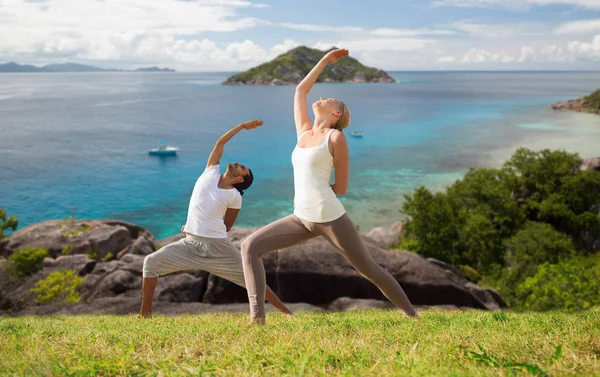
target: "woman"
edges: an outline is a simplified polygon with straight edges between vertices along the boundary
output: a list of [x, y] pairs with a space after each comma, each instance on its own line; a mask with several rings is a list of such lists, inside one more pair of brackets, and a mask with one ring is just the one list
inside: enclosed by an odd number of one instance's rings
[[[336, 196], [345, 194], [348, 187], [349, 155], [347, 142], [342, 130], [350, 124], [350, 111], [343, 102], [332, 98], [322, 98], [311, 105], [316, 120], [312, 124], [307, 111], [306, 97], [320, 74], [327, 65], [335, 63], [348, 54], [348, 50], [340, 49], [327, 53], [297, 87], [294, 100], [294, 113], [298, 142], [292, 154], [295, 187], [294, 210], [293, 214], [267, 225], [251, 235], [242, 244], [242, 257], [245, 280], [250, 303], [251, 323], [265, 324], [264, 306], [266, 283], [265, 273], [261, 258], [264, 253], [287, 247], [320, 235], [324, 237], [339, 250], [350, 263], [364, 276], [376, 285], [394, 304], [405, 312], [407, 316], [416, 317], [416, 313], [405, 293], [391, 274], [377, 264], [363, 244], [356, 228], [346, 213], [342, 204]], [[335, 166], [335, 184], [329, 185], [331, 173]]]

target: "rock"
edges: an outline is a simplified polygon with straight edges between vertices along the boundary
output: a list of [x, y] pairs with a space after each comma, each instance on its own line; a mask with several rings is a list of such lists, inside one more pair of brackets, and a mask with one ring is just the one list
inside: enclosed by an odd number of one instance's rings
[[[81, 305], [98, 308], [97, 303], [114, 298], [115, 306], [111, 309], [113, 313], [139, 309], [141, 295], [142, 267], [145, 255], [155, 250], [151, 236], [134, 227], [138, 237], [133, 239], [130, 229], [119, 223], [108, 225], [104, 222], [87, 222], [92, 225], [85, 235], [78, 234], [74, 236], [88, 241], [95, 250], [102, 247], [106, 251], [121, 248], [119, 259], [105, 262], [90, 259], [84, 255], [61, 256], [55, 259], [46, 259], [43, 263], [44, 269], [14, 289], [4, 290], [0, 296], [0, 310], [20, 310], [31, 306], [33, 302], [29, 292], [36, 282], [57, 270], [73, 269], [86, 278], [81, 290]], [[267, 283], [284, 302], [320, 305], [330, 310], [349, 310], [353, 308], [384, 307], [391, 305], [376, 286], [362, 276], [349, 264], [338, 250], [320, 236], [292, 247], [265, 254], [262, 258], [266, 273]], [[507, 307], [497, 293], [468, 282], [452, 267], [439, 261], [426, 259], [413, 253], [398, 250], [390, 252], [369, 237], [362, 237], [363, 242], [377, 263], [390, 272], [400, 283], [414, 305], [464, 307], [487, 309], [497, 309]], [[160, 277], [155, 296], [155, 302], [166, 302], [173, 303], [202, 301], [207, 304], [241, 303], [247, 308], [247, 290], [232, 283], [203, 271], [184, 271]], [[60, 232], [59, 221], [48, 228], [48, 222], [25, 228], [25, 232], [9, 242], [11, 248], [17, 245], [43, 245], [44, 236], [54, 242], [53, 250], [60, 250], [61, 235], [56, 236], [54, 232]], [[229, 234], [232, 241], [238, 247], [255, 229], [234, 228]], [[380, 231], [385, 236], [398, 235], [404, 226], [398, 222], [386, 232]], [[56, 305], [57, 308], [75, 308], [80, 311], [88, 310], [75, 306]], [[122, 298], [137, 303], [130, 305], [116, 298]], [[31, 241], [25, 242], [24, 234], [32, 235]], [[374, 302], [347, 300], [379, 300]]]
[[139, 255], [145, 256], [151, 254], [156, 251], [155, 244], [145, 236], [140, 236], [134, 243], [117, 255], [117, 259], [121, 259], [124, 255], [128, 254]]
[[44, 258], [43, 264], [44, 272], [49, 272], [64, 270], [75, 270], [79, 276], [83, 276], [88, 275], [99, 261], [91, 259], [85, 255], [70, 255], [68, 256], [61, 256], [55, 259], [49, 258]]
[[185, 233], [179, 233], [175, 235], [161, 240], [154, 241], [155, 249], [156, 250], [157, 250], [163, 247], [172, 243], [176, 242], [185, 237]]
[[35, 295], [29, 291], [35, 287], [38, 282], [48, 277], [52, 272], [70, 270], [74, 270], [78, 275], [83, 276], [89, 273], [97, 262], [84, 255], [77, 255], [75, 256], [62, 256], [56, 259], [49, 258], [45, 258], [43, 262], [43, 270], [31, 276], [23, 278], [13, 282], [0, 280], [0, 285], [2, 289], [0, 292], [0, 311], [17, 311], [29, 306], [34, 305]]
[[579, 170], [583, 171], [590, 170], [600, 171], [600, 157], [595, 157], [597, 158], [590, 158], [582, 160], [582, 161], [579, 167]]
[[[319, 237], [291, 247], [278, 252], [275, 291], [284, 302], [308, 302], [319, 305], [331, 302], [340, 297], [387, 300], [376, 286], [361, 276], [342, 256], [339, 252], [324, 239]], [[459, 307], [469, 307], [483, 309], [497, 309], [505, 306], [503, 302], [497, 302], [490, 293], [475, 285], [467, 282], [459, 275], [430, 262], [416, 254], [399, 250], [395, 251], [385, 250], [368, 238], [363, 237], [363, 242], [377, 263], [390, 272], [401, 285], [414, 305], [451, 305]], [[266, 272], [270, 271], [265, 264]]]
[[[194, 276], [188, 273], [183, 273], [171, 274], [160, 277], [158, 283], [155, 297], [157, 301], [180, 302], [201, 302], [209, 279], [209, 275], [207, 272], [201, 271], [201, 277]], [[141, 296], [141, 291], [139, 293]]]
[[140, 294], [143, 263], [144, 257], [139, 255], [127, 254], [120, 260], [115, 260], [108, 262], [98, 262], [90, 273], [86, 277], [81, 290], [81, 299], [86, 302], [90, 302], [100, 297], [111, 297], [120, 294], [126, 293], [130, 290], [136, 290], [136, 296]]
[[202, 302], [212, 304], [239, 303], [248, 302], [248, 298], [246, 289], [237, 285], [234, 283], [211, 274], [208, 279], [208, 285], [202, 299]]
[[366, 77], [364, 72], [356, 72], [352, 81], [356, 83], [362, 83], [366, 81]]
[[600, 114], [600, 109], [593, 108], [592, 104], [587, 102], [586, 97], [576, 99], [567, 101], [568, 102], [557, 102], [556, 104], [552, 105], [552, 109], [556, 110], [567, 111], [572, 111], [588, 113], [593, 114]]
[[382, 247], [387, 248], [392, 244], [399, 241], [399, 239], [403, 232], [406, 222], [400, 221], [395, 223], [391, 226], [389, 230], [383, 227], [378, 227], [371, 230], [366, 236], [370, 238], [376, 242]]
[[13, 233], [8, 240], [3, 242], [2, 252], [6, 256], [16, 250], [29, 247], [44, 248], [48, 249], [50, 256], [55, 257], [65, 255], [95, 253], [100, 260], [109, 253], [115, 256], [120, 252], [132, 244], [134, 240], [142, 236], [149, 240], [153, 239], [152, 235], [143, 228], [123, 222], [111, 220], [93, 220], [89, 221], [81, 220], [51, 220], [28, 226]]
[[85, 298], [88, 302], [101, 297], [113, 297], [134, 289], [141, 292], [141, 275], [138, 275], [126, 270], [117, 269], [105, 275], [97, 281], [93, 288], [93, 291]]

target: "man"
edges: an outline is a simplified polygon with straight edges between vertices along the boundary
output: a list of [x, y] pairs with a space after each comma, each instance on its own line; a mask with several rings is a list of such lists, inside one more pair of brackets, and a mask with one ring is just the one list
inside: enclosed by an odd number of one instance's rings
[[[264, 124], [260, 119], [242, 123], [230, 130], [219, 138], [208, 160], [205, 170], [195, 184], [189, 205], [186, 224], [182, 229], [186, 237], [174, 243], [170, 244], [151, 254], [144, 259], [143, 271], [141, 316], [150, 317], [152, 313], [152, 300], [159, 276], [178, 271], [196, 269], [205, 271], [231, 281], [245, 288], [245, 283], [242, 265], [241, 253], [229, 239], [227, 233], [233, 225], [241, 208], [243, 192], [254, 182], [251, 170], [239, 163], [229, 164], [224, 174], [220, 174], [220, 162], [226, 142], [243, 129], [251, 130]], [[265, 299], [287, 316], [292, 314], [268, 286]]]

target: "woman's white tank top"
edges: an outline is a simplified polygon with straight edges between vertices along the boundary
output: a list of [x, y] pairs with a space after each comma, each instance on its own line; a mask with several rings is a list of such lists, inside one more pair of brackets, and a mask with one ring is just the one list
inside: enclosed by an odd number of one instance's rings
[[[334, 165], [332, 156], [329, 150], [328, 144], [330, 136], [335, 129], [331, 129], [317, 146], [302, 148], [297, 145], [292, 154], [295, 193], [294, 204], [294, 214], [304, 220], [317, 223], [322, 223], [335, 220], [344, 215], [345, 210], [342, 204], [332, 189], [329, 182]], [[298, 136], [298, 141], [309, 131], [305, 131]]]

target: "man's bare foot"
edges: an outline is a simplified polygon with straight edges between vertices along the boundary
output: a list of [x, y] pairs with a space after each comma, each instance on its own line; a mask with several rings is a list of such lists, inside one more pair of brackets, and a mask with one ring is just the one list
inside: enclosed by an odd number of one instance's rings
[[266, 322], [264, 321], [266, 320], [265, 317], [257, 317], [255, 318], [251, 318], [248, 324], [249, 325], [265, 325]]
[[150, 318], [152, 317], [152, 313], [151, 312], [147, 313], [149, 312], [144, 312], [140, 311], [140, 313], [139, 311], [137, 315], [139, 319], [140, 318]]
[[293, 313], [291, 312], [286, 312], [288, 313], [284, 313], [284, 317], [286, 318], [290, 318], [293, 317]]

